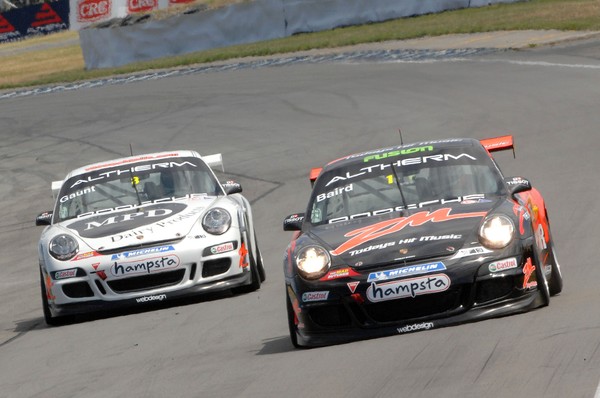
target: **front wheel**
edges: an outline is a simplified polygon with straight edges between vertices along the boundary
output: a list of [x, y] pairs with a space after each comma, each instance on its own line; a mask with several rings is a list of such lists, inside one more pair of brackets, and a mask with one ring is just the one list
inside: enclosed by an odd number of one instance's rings
[[297, 327], [297, 318], [290, 300], [286, 293], [286, 304], [288, 324], [290, 339], [292, 343], [295, 348], [299, 348], [302, 347], [298, 344]]
[[57, 317], [53, 317], [50, 310], [48, 300], [48, 294], [46, 288], [42, 271], [40, 269], [40, 286], [43, 312], [45, 323], [50, 326], [57, 326], [62, 323]]
[[248, 285], [240, 286], [232, 289], [234, 294], [243, 293], [248, 293], [260, 289], [261, 283], [261, 278], [257, 262], [254, 258], [251, 247], [247, 247], [248, 254], [248, 261], [251, 274], [251, 283]]

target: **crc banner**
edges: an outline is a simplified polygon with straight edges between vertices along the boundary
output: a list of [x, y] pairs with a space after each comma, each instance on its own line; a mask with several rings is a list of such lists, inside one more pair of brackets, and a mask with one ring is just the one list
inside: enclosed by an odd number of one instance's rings
[[69, 29], [69, 0], [58, 0], [46, 3], [38, 4], [12, 10], [6, 12], [0, 13], [0, 43], [19, 40], [30, 36], [43, 35]]
[[153, 11], [159, 9], [165, 9], [171, 6], [194, 1], [195, 0], [70, 0], [70, 30], [80, 30], [90, 25], [95, 23], [108, 21], [115, 18], [123, 18], [137, 13]]

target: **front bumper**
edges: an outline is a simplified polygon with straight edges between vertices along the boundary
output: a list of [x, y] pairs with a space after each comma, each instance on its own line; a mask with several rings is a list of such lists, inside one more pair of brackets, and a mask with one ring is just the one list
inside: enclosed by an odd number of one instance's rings
[[[373, 296], [374, 281], [369, 279], [368, 272], [332, 280], [313, 282], [306, 281], [297, 276], [286, 279], [287, 294], [294, 313], [295, 328], [298, 344], [302, 346], [318, 346], [405, 333], [453, 325], [528, 311], [546, 304], [544, 293], [536, 286], [542, 272], [536, 262], [537, 256], [530, 245], [518, 255], [513, 252], [497, 253], [484, 259], [461, 260], [454, 263], [444, 260], [448, 268], [436, 274], [426, 273], [419, 276], [411, 276], [406, 279], [392, 279], [380, 284], [375, 281], [379, 295]], [[452, 281], [438, 291], [430, 291], [423, 294], [409, 294], [393, 296], [401, 290], [399, 282], [437, 280]], [[491, 272], [490, 265], [507, 258], [514, 259], [516, 266], [509, 269]], [[527, 264], [536, 265], [537, 271], [527, 276]], [[390, 297], [380, 300], [386, 294], [382, 286], [389, 286], [397, 290], [389, 290]]]

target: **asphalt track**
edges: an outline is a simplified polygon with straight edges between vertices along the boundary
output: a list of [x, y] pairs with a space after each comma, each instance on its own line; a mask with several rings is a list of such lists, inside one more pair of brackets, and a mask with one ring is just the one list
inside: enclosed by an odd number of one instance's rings
[[[600, 379], [600, 270], [595, 249], [600, 235], [599, 205], [600, 41], [588, 40], [559, 46], [490, 53], [450, 59], [332, 62], [227, 70], [0, 100], [0, 240], [3, 244], [0, 265], [0, 397], [402, 397], [595, 397]], [[289, 342], [284, 308], [282, 255], [290, 236], [281, 229], [283, 216], [303, 210], [309, 193], [308, 170], [347, 153], [399, 143], [398, 128], [402, 129], [405, 142], [459, 136], [480, 138], [513, 133], [516, 140], [516, 160], [509, 154], [498, 155], [505, 174], [528, 177], [545, 194], [565, 281], [564, 293], [552, 299], [550, 306], [530, 313], [457, 326], [309, 350], [295, 350]], [[87, 163], [128, 154], [130, 142], [136, 153], [192, 147], [204, 154], [223, 152], [227, 176], [240, 181], [252, 203], [269, 279], [258, 292], [236, 296], [224, 295], [91, 319], [61, 327], [45, 327], [40, 304], [36, 246], [41, 230], [32, 224], [36, 214], [51, 207], [50, 180], [61, 179], [68, 170]]]

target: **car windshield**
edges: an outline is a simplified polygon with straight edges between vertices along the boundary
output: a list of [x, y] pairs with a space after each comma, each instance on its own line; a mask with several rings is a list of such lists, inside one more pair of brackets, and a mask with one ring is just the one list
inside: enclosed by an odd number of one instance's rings
[[310, 224], [321, 224], [338, 222], [442, 204], [446, 202], [506, 194], [500, 172], [486, 151], [481, 146], [471, 146], [449, 147], [437, 149], [433, 146], [413, 147], [414, 150], [395, 150], [375, 155], [366, 155], [359, 161], [326, 171], [316, 181], [309, 204], [308, 212]]
[[54, 214], [55, 222], [113, 209], [129, 208], [133, 206], [160, 201], [167, 201], [195, 194], [202, 194], [210, 196], [216, 196], [224, 193], [211, 169], [201, 160], [197, 158], [171, 158], [167, 160], [141, 162], [131, 166], [123, 166], [96, 170], [70, 178], [63, 184], [59, 193]]

